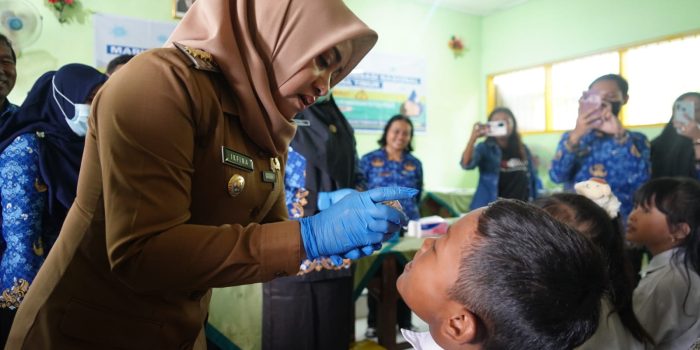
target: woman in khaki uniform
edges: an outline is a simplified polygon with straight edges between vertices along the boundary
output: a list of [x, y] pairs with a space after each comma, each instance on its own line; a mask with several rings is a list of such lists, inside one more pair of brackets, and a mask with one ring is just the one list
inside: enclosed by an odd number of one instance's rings
[[136, 56], [104, 86], [94, 101], [76, 198], [57, 241], [20, 308], [6, 349], [178, 349], [203, 348], [199, 335], [206, 315], [210, 288], [258, 282], [296, 273], [302, 259], [335, 254], [353, 258], [370, 252], [384, 238], [382, 233], [396, 231], [406, 220], [400, 212], [377, 202], [410, 197], [416, 193], [399, 188], [353, 194], [320, 214], [298, 221], [287, 221], [283, 189], [283, 170], [286, 149], [295, 131], [291, 118], [345, 76], [375, 44], [377, 35], [352, 14], [340, 0], [202, 0], [195, 3], [170, 38], [175, 47], [152, 50]]

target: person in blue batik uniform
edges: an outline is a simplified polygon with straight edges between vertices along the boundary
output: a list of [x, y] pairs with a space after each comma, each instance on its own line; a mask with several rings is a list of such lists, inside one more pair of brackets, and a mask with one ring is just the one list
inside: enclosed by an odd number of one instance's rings
[[292, 219], [296, 219], [304, 216], [304, 211], [303, 207], [306, 205], [308, 192], [305, 188], [305, 178], [306, 160], [301, 154], [297, 152], [291, 147], [289, 147], [287, 163], [285, 169], [285, 202], [287, 206], [289, 217]]
[[[409, 117], [401, 115], [395, 115], [386, 123], [382, 136], [378, 142], [381, 148], [366, 154], [361, 158], [360, 163], [361, 176], [358, 180], [357, 189], [362, 190], [367, 190], [378, 187], [389, 186], [401, 186], [415, 188], [422, 192], [423, 182], [423, 172], [421, 162], [411, 154], [413, 150], [411, 143], [414, 135], [413, 125]], [[365, 333], [366, 338], [376, 337], [376, 327], [377, 301], [369, 295], [367, 301], [369, 311], [368, 316], [368, 327]], [[411, 323], [411, 311], [401, 298], [397, 305], [397, 321], [400, 328], [410, 330], [414, 329]], [[420, 191], [417, 196], [408, 200], [399, 200], [407, 216], [412, 220], [420, 220], [420, 214], [418, 208], [418, 203], [420, 196]], [[399, 275], [403, 270], [403, 266], [399, 266]], [[382, 273], [380, 268], [377, 273]]]
[[[413, 126], [410, 119], [402, 115], [395, 115], [386, 124], [381, 138], [378, 142], [381, 148], [366, 154], [360, 160], [361, 177], [358, 181], [357, 189], [364, 190], [387, 186], [401, 186], [415, 188], [422, 192], [423, 182], [423, 173], [421, 161], [411, 154], [412, 150], [411, 142], [413, 137]], [[418, 208], [418, 204], [420, 193], [412, 199], [399, 201], [410, 220], [417, 220], [421, 217]]]
[[[2, 125], [16, 113], [18, 107], [10, 102], [7, 97], [14, 87], [16, 80], [16, 55], [9, 40], [4, 35], [0, 34], [0, 125]], [[14, 310], [0, 307], [0, 348], [3, 348], [14, 316]], [[7, 245], [4, 240], [0, 239], [0, 258]], [[4, 166], [0, 169], [4, 169]]]
[[[323, 270], [298, 276], [287, 276], [263, 283], [263, 317], [262, 350], [291, 349], [347, 349], [354, 338], [354, 301], [352, 295], [353, 278], [352, 269]], [[311, 216], [327, 209], [354, 189], [359, 172], [354, 131], [329, 92], [326, 96], [319, 97], [315, 103], [294, 117], [299, 125], [290, 146], [294, 150], [289, 152], [285, 173], [285, 189], [287, 193], [287, 200], [290, 218]], [[292, 203], [296, 199], [299, 194], [300, 203]], [[297, 155], [304, 158], [304, 165]], [[298, 322], [301, 318], [310, 322]], [[303, 212], [297, 211], [303, 205]], [[303, 191], [296, 190], [303, 187]]]
[[106, 76], [91, 67], [80, 64], [69, 64], [56, 71], [47, 72], [37, 80], [18, 111], [3, 121], [0, 130], [0, 198], [2, 214], [2, 244], [0, 252], [0, 310], [3, 316], [3, 331], [9, 331], [14, 315], [55, 240], [68, 210], [75, 197], [90, 104], [96, 92], [106, 80]]
[[620, 211], [624, 222], [632, 209], [634, 191], [650, 179], [650, 144], [643, 134], [624, 129], [618, 117], [621, 108], [628, 100], [628, 82], [619, 75], [610, 74], [596, 78], [579, 101], [578, 116], [574, 130], [564, 133], [558, 145], [549, 174], [554, 183], [563, 183], [566, 190], [572, 190], [574, 183], [587, 180], [593, 177], [604, 179], [621, 202]]

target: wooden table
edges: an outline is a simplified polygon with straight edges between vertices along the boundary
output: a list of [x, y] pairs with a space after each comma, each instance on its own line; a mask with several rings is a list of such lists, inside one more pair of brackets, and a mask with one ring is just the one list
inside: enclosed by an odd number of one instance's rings
[[[396, 286], [396, 282], [398, 278], [397, 264], [406, 264], [420, 247], [423, 243], [423, 238], [414, 238], [404, 237], [396, 242], [389, 242], [378, 252], [370, 256], [358, 260], [355, 264], [355, 286], [353, 295], [356, 301], [363, 289], [367, 288], [371, 297], [375, 297], [378, 301], [377, 322], [378, 343], [389, 350], [411, 348], [408, 342], [396, 343], [396, 331], [397, 323], [396, 312], [399, 296]], [[376, 273], [381, 265], [383, 273], [378, 277]]]

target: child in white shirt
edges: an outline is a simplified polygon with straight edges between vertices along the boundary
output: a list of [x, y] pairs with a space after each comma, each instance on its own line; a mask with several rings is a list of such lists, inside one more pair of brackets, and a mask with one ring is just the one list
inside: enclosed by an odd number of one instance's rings
[[646, 268], [642, 270], [642, 278], [634, 293], [634, 309], [641, 323], [654, 339], [657, 345], [655, 349], [689, 349], [700, 333], [700, 182], [689, 178], [657, 178], [643, 185], [635, 194], [634, 208], [629, 217], [626, 236], [627, 240], [645, 245], [653, 256]]
[[[599, 200], [595, 202], [586, 195], [571, 193], [558, 193], [545, 197], [539, 198], [533, 203], [560, 221], [576, 229], [583, 235], [589, 238], [600, 250], [606, 260], [609, 279], [609, 288], [603, 299], [602, 309], [598, 327], [593, 336], [576, 349], [583, 350], [618, 349], [633, 350], [643, 350], [646, 344], [652, 345], [654, 341], [641, 325], [633, 310], [633, 302], [634, 280], [630, 262], [625, 258], [624, 239], [618, 214], [619, 202], [611, 208], [604, 204], [611, 202]], [[607, 184], [594, 181], [591, 185], [597, 188], [606, 187], [607, 191], [594, 191], [598, 193], [606, 192], [610, 198], [615, 198]], [[577, 190], [580, 184], [587, 184], [583, 182], [576, 185]]]

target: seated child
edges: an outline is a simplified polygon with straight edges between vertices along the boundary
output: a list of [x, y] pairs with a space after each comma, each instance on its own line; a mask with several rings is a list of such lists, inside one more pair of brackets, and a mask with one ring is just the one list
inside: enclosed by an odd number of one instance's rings
[[570, 349], [581, 344], [593, 334], [598, 324], [601, 298], [606, 288], [607, 278], [603, 259], [597, 248], [587, 239], [568, 226], [557, 221], [540, 209], [520, 201], [502, 199], [494, 202], [487, 207], [476, 209], [454, 223], [443, 238], [427, 239], [397, 281], [399, 293], [414, 312], [429, 325], [429, 333], [416, 333], [403, 330], [404, 336], [417, 349]]
[[[634, 287], [631, 264], [625, 257], [624, 240], [617, 210], [620, 204], [609, 206], [605, 204], [618, 201], [604, 201], [598, 196], [594, 196], [595, 202], [586, 195], [570, 193], [558, 193], [547, 197], [538, 198], [533, 204], [543, 209], [556, 219], [576, 229], [591, 240], [600, 250], [607, 263], [609, 282], [609, 290], [604, 297], [598, 327], [594, 335], [578, 348], [595, 350], [602, 349], [644, 349], [645, 344], [653, 345], [653, 340], [641, 326], [633, 311], [632, 298]], [[594, 183], [596, 187], [606, 186], [608, 191], [592, 191], [596, 193], [608, 193], [611, 199], [615, 198], [606, 183]], [[576, 186], [578, 192], [579, 186], [579, 182]], [[583, 194], [590, 194], [588, 190]]]
[[629, 241], [642, 244], [654, 255], [642, 272], [642, 278], [634, 292], [634, 310], [640, 322], [654, 339], [657, 345], [656, 349], [689, 349], [700, 333], [700, 182], [690, 178], [668, 178], [661, 177], [648, 182], [636, 191], [634, 201], [634, 208], [628, 219], [626, 237]]

